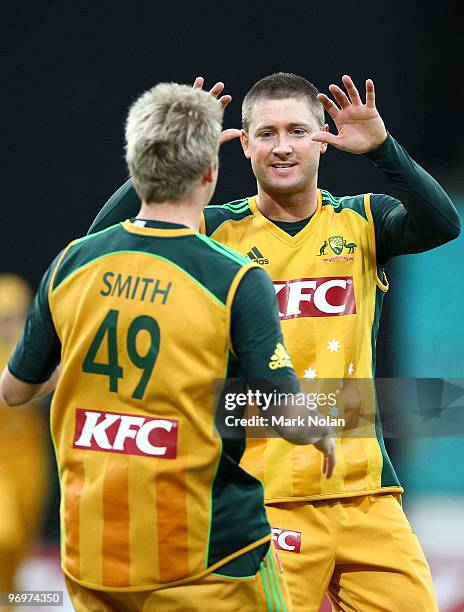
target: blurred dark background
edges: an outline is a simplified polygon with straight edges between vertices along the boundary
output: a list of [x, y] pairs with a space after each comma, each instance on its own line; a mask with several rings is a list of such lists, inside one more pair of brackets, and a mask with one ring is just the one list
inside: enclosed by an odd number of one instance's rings
[[[207, 87], [222, 79], [234, 99], [226, 113], [225, 127], [240, 127], [240, 102], [255, 80], [280, 69], [305, 76], [324, 93], [347, 72], [362, 89], [366, 77], [374, 78], [378, 107], [389, 130], [414, 158], [434, 175], [458, 204], [464, 199], [462, 174], [464, 129], [461, 45], [464, 10], [462, 1], [343, 2], [335, 1], [249, 2], [100, 2], [96, 3], [42, 2], [4, 5], [1, 28], [3, 178], [0, 271], [18, 273], [35, 287], [54, 255], [70, 240], [83, 234], [107, 198], [128, 177], [123, 158], [123, 126], [128, 106], [142, 91], [161, 81], [193, 82], [196, 75], [205, 76]], [[440, 257], [399, 258], [388, 270], [392, 288], [386, 299], [378, 348], [378, 374], [382, 376], [463, 376], [464, 335], [459, 315], [464, 289], [457, 263], [464, 253], [462, 236], [455, 244], [439, 248]], [[321, 162], [320, 185], [337, 196], [368, 191], [392, 193], [388, 183], [367, 159], [329, 150]], [[222, 172], [213, 202], [220, 203], [255, 193], [254, 178], [237, 142], [231, 142], [221, 150]], [[390, 445], [404, 478], [414, 486], [417, 472], [408, 475], [409, 446]], [[461, 437], [450, 458], [462, 461]], [[420, 289], [422, 310], [413, 316]], [[48, 517], [49, 525], [57, 525], [55, 512]], [[437, 300], [428, 310], [427, 295]], [[422, 449], [418, 457], [431, 455]]]
[[[375, 80], [378, 106], [388, 128], [416, 159], [428, 169], [451, 191], [456, 188], [463, 156], [462, 83], [460, 36], [463, 20], [462, 2], [395, 1], [388, 3], [295, 0], [287, 3], [253, 2], [242, 3], [126, 2], [71, 3], [63, 2], [11, 3], [3, 8], [1, 39], [2, 43], [3, 211], [1, 268], [20, 273], [36, 285], [46, 264], [67, 241], [84, 233], [103, 202], [127, 176], [123, 156], [123, 125], [128, 105], [144, 90], [159, 81], [192, 82], [196, 75], [204, 75], [208, 85], [222, 79], [234, 99], [224, 118], [227, 127], [239, 127], [241, 99], [256, 79], [281, 69], [303, 75], [324, 92], [347, 71], [362, 88], [366, 76]], [[335, 194], [389, 190], [388, 185], [367, 160], [330, 150], [322, 160], [320, 184]], [[237, 141], [225, 146], [221, 155], [223, 168], [214, 201], [221, 202], [255, 193], [253, 177]]]

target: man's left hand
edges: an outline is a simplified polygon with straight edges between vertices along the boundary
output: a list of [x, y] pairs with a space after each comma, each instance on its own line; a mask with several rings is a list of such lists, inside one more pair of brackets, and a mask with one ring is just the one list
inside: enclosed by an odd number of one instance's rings
[[375, 105], [375, 93], [374, 84], [371, 79], [366, 79], [366, 102], [362, 102], [360, 95], [350, 76], [344, 74], [342, 78], [347, 94], [339, 87], [333, 84], [328, 87], [336, 102], [324, 94], [319, 94], [318, 99], [333, 120], [338, 131], [337, 136], [327, 131], [314, 132], [311, 136], [312, 140], [329, 144], [340, 150], [355, 154], [363, 154], [380, 146], [386, 139], [387, 133], [384, 123]]

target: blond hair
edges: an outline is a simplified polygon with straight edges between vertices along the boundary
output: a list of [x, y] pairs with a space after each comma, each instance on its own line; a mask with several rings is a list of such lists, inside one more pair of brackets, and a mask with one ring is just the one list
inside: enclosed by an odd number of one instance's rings
[[126, 124], [126, 159], [135, 189], [142, 201], [149, 203], [183, 199], [206, 168], [217, 161], [219, 143], [218, 139], [222, 128], [223, 109], [216, 98], [202, 90], [174, 83], [161, 83], [144, 93], [134, 102], [129, 111]]

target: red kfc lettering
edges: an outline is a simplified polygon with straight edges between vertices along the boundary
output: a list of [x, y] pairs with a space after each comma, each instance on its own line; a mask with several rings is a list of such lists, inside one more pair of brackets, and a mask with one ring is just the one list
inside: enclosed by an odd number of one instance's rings
[[286, 319], [302, 317], [321, 317], [347, 315], [356, 313], [355, 296], [352, 277], [323, 277], [321, 278], [309, 278], [286, 281], [275, 281], [274, 285], [279, 307], [279, 314], [282, 319]]
[[76, 414], [76, 425], [73, 447], [82, 449], [156, 457], [169, 459], [177, 457], [177, 443], [178, 421], [160, 418], [77, 409]]
[[288, 530], [277, 528], [272, 528], [272, 539], [276, 548], [283, 551], [299, 553], [301, 549], [301, 533], [296, 531]]

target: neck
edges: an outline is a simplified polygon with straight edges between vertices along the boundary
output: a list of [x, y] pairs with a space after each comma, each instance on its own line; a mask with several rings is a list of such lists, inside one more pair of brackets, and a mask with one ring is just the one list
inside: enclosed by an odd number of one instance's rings
[[164, 221], [184, 225], [196, 231], [199, 231], [202, 210], [205, 204], [199, 198], [191, 197], [184, 200], [174, 201], [168, 201], [159, 203], [155, 202], [149, 203], [143, 201], [137, 217], [146, 220]]
[[278, 221], [297, 221], [308, 218], [314, 214], [317, 208], [317, 190], [316, 183], [309, 188], [302, 192], [292, 194], [268, 193], [258, 184], [258, 188], [257, 205], [262, 214], [270, 219]]

